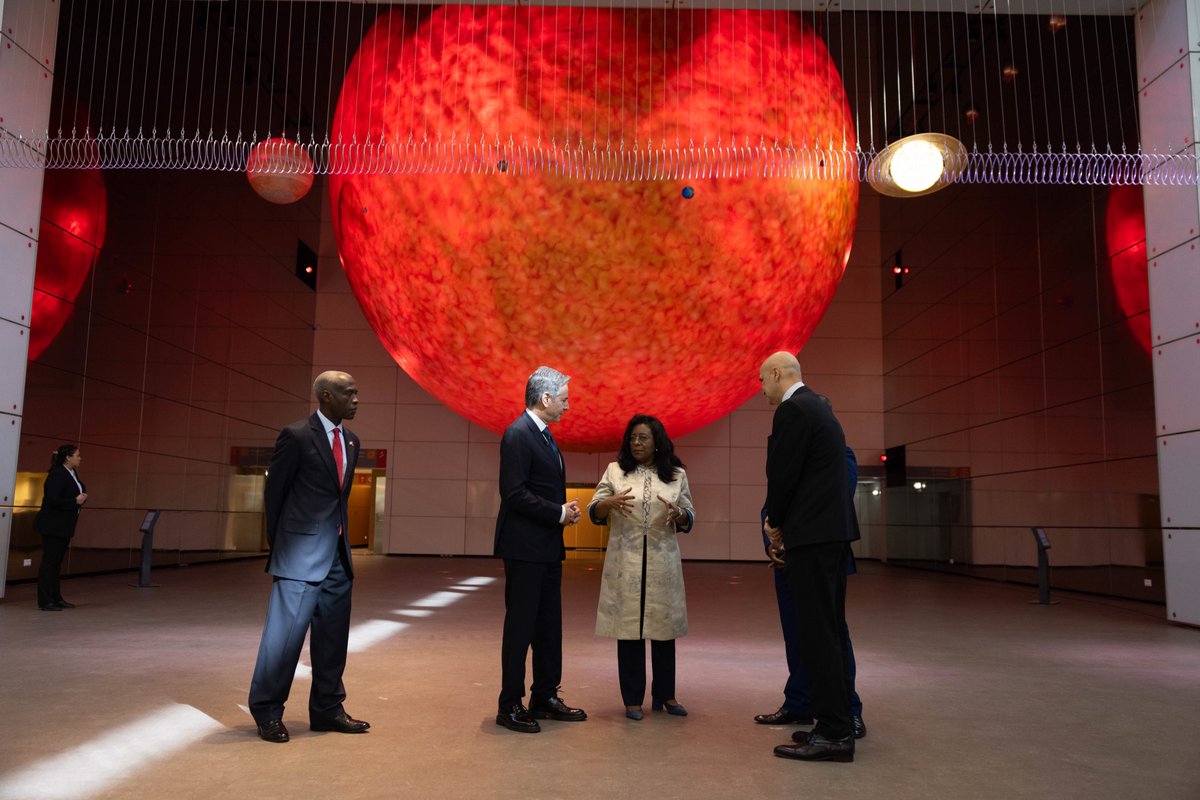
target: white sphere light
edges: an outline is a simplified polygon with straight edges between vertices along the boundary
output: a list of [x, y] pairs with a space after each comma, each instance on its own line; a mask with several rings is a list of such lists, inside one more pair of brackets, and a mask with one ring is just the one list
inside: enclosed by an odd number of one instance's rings
[[927, 141], [916, 139], [903, 143], [896, 151], [890, 162], [890, 177], [896, 185], [907, 192], [923, 192], [930, 188], [941, 178], [945, 168], [945, 162], [942, 151], [937, 145]]

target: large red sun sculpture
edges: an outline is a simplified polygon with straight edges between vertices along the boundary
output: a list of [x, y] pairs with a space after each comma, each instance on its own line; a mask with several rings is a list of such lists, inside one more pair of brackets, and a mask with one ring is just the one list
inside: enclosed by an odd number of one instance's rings
[[[330, 180], [335, 230], [346, 275], [369, 321], [394, 358], [412, 378], [458, 414], [498, 432], [520, 412], [526, 376], [541, 363], [571, 374], [571, 408], [555, 436], [568, 450], [614, 450], [632, 413], [658, 415], [675, 437], [726, 415], [758, 391], [757, 366], [773, 350], [799, 350], [820, 320], [846, 267], [859, 192], [856, 181], [745, 177], [682, 181], [582, 181], [547, 171], [512, 175], [500, 163], [491, 174], [341, 175]], [[400, 10], [382, 15], [367, 34], [346, 76], [335, 118], [335, 141], [365, 143], [385, 141], [474, 141], [499, 135], [514, 146], [634, 148], [795, 145], [854, 149], [853, 125], [840, 78], [823, 44], [803, 20], [786, 12], [696, 11], [680, 15], [654, 11], [447, 5], [418, 22]]]
[[1151, 348], [1151, 324], [1149, 312], [1150, 301], [1149, 297], [1143, 191], [1140, 185], [1122, 185], [1109, 188], [1105, 220], [1105, 235], [1116, 299], [1134, 337], [1148, 354]]

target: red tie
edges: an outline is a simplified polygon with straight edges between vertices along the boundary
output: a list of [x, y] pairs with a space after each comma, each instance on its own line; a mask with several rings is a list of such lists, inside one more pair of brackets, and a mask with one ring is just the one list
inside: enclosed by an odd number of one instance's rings
[[344, 458], [339, 433], [339, 428], [335, 426], [332, 430], [332, 450], [338, 477], [339, 487], [343, 486], [344, 478]]
[[[335, 426], [332, 430], [333, 437], [332, 442], [332, 450], [338, 476], [339, 487], [343, 487], [344, 477], [344, 458], [339, 433], [339, 428]], [[343, 533], [341, 525], [339, 522], [339, 537]]]

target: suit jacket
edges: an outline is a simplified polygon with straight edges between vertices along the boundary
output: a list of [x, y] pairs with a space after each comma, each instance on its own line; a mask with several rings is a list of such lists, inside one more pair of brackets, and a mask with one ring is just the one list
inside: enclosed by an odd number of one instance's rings
[[34, 528], [40, 535], [68, 539], [73, 537], [81, 507], [75, 502], [83, 483], [81, 479], [78, 486], [65, 466], [52, 467], [45, 480], [42, 503], [34, 522]]
[[340, 488], [329, 437], [315, 412], [308, 418], [285, 427], [279, 433], [265, 484], [264, 501], [270, 555], [266, 570], [276, 577], [307, 581], [321, 581], [327, 575], [335, 554], [340, 548], [347, 573], [353, 578], [349, 549], [345, 536], [338, 533], [348, 529], [347, 505], [360, 445], [359, 439], [343, 425], [346, 456], [344, 481]]
[[565, 557], [561, 519], [563, 505], [566, 501], [565, 473], [559, 457], [527, 413], [523, 412], [506, 430], [501, 440], [499, 485], [501, 501], [495, 532], [494, 554], [502, 558], [541, 563], [560, 561]]
[[841, 541], [849, 542], [860, 538], [848, 477], [847, 460], [844, 432], [828, 406], [808, 386], [803, 386], [776, 409], [767, 450], [767, 512], [771, 524], [781, 529], [785, 548]]

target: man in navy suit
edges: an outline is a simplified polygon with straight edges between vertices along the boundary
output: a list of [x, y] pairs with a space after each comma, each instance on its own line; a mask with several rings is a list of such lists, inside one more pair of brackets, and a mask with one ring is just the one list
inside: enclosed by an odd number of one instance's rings
[[[567, 502], [564, 464], [548, 425], [559, 421], [568, 407], [568, 376], [542, 365], [526, 380], [526, 409], [506, 430], [501, 441], [499, 485], [501, 501], [496, 528], [494, 554], [505, 560], [505, 614], [502, 648], [502, 682], [496, 723], [513, 731], [535, 733], [541, 731], [537, 719], [584, 721], [585, 711], [567, 706], [557, 695], [562, 671], [562, 622], [561, 599], [562, 561], [565, 556], [562, 527], [573, 524], [581, 517], [577, 501]], [[521, 703], [525, 694], [526, 654], [533, 648], [533, 678], [528, 709]]]
[[767, 447], [767, 517], [763, 529], [770, 539], [781, 542], [785, 550], [784, 573], [797, 610], [794, 629], [803, 645], [802, 657], [810, 679], [812, 711], [817, 726], [795, 743], [775, 747], [776, 756], [805, 760], [853, 761], [855, 748], [845, 661], [845, 586], [850, 542], [860, 538], [848, 484], [844, 433], [830, 407], [802, 381], [799, 362], [791, 353], [779, 352], [769, 357], [760, 368], [759, 378], [768, 401], [777, 406]]
[[312, 416], [283, 428], [278, 436], [265, 484], [264, 503], [270, 554], [266, 570], [274, 576], [265, 624], [249, 694], [249, 707], [261, 739], [279, 744], [290, 740], [282, 718], [306, 632], [311, 628], [312, 683], [309, 700], [310, 729], [363, 734], [370, 724], [351, 718], [344, 709], [345, 690], [342, 680], [347, 654], [353, 575], [350, 550], [345, 535], [348, 525], [347, 503], [360, 447], [359, 438], [342, 425], [343, 420], [355, 418], [359, 394], [353, 377], [341, 371], [326, 371], [317, 377], [313, 386], [319, 409]]

